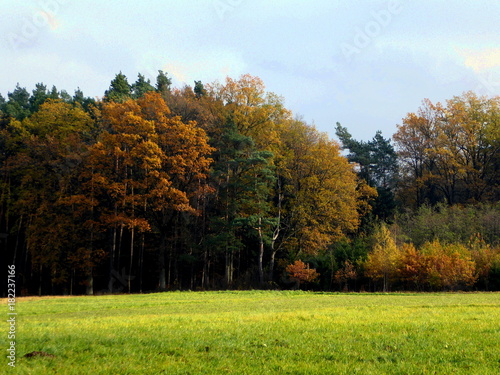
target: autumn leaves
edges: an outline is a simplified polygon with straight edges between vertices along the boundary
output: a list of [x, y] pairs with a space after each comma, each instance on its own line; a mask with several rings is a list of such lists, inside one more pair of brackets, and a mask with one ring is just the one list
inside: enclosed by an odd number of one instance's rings
[[111, 256], [113, 260], [115, 253], [118, 228], [126, 228], [130, 235], [129, 254], [129, 274], [133, 274], [135, 233], [143, 234], [151, 231], [153, 227], [160, 232], [160, 243], [158, 263], [160, 267], [160, 288], [166, 289], [165, 271], [166, 235], [174, 213], [198, 214], [192, 203], [203, 191], [202, 187], [207, 177], [211, 161], [209, 155], [214, 149], [208, 145], [208, 139], [204, 131], [192, 122], [185, 123], [178, 117], [172, 117], [168, 108], [158, 92], [149, 92], [137, 100], [130, 99], [121, 103], [112, 101], [103, 104], [101, 114], [102, 124], [104, 129], [98, 142], [91, 147], [89, 155], [90, 162], [87, 166], [91, 171], [91, 179], [86, 185], [99, 190], [99, 197], [94, 201], [106, 203], [97, 205], [97, 210], [101, 209], [99, 216], [113, 231]]
[[444, 201], [451, 205], [495, 201], [499, 199], [498, 188], [500, 173], [498, 168], [500, 151], [499, 136], [500, 97], [484, 98], [469, 92], [447, 101], [446, 106], [426, 100], [417, 113], [409, 113], [403, 120], [394, 138], [399, 150], [399, 160], [402, 171], [400, 181], [400, 197], [408, 205], [417, 207], [426, 202], [433, 204]]
[[[498, 230], [494, 228], [482, 234], [489, 243], [473, 251], [468, 243], [470, 225], [443, 238], [436, 236], [421, 241], [411, 234], [416, 225], [405, 225], [403, 214], [395, 215], [397, 201], [403, 207], [423, 208], [427, 203], [443, 212], [442, 201], [448, 205], [498, 201], [499, 169], [498, 98], [484, 99], [468, 93], [448, 101], [446, 106], [426, 101], [419, 111], [406, 116], [394, 137], [398, 151], [378, 132], [370, 142], [354, 141], [345, 127], [337, 125], [337, 135], [350, 154], [344, 158], [338, 144], [289, 112], [278, 95], [267, 92], [261, 79], [247, 75], [217, 83], [172, 89], [168, 77], [160, 70], [155, 87], [141, 75], [131, 86], [123, 74], [116, 75], [102, 101], [91, 100], [78, 90], [73, 97], [38, 84], [32, 95], [18, 86], [7, 102], [0, 96], [0, 199], [0, 232], [7, 233], [6, 254], [16, 265], [24, 288], [31, 293], [92, 293], [97, 290], [116, 292], [114, 275], [125, 275], [120, 290], [139, 292], [147, 290], [270, 287], [291, 280], [306, 282], [319, 279], [323, 287], [333, 287], [334, 282], [345, 289], [355, 281], [389, 290], [391, 284], [407, 288], [434, 289], [492, 285], [492, 275], [498, 267]], [[399, 223], [403, 234], [396, 246], [383, 230], [375, 230], [382, 221]], [[498, 209], [493, 207], [482, 216], [496, 218]], [[480, 206], [472, 209], [479, 216]], [[335, 252], [344, 246], [349, 251]]]
[[113, 276], [119, 269], [129, 276], [125, 288], [129, 292], [173, 287], [204, 288], [261, 285], [274, 281], [284, 269], [282, 262], [291, 263], [303, 254], [317, 255], [334, 241], [355, 230], [360, 223], [360, 209], [375, 192], [363, 187], [351, 166], [341, 155], [337, 144], [301, 120], [293, 118], [278, 96], [266, 92], [261, 79], [248, 75], [205, 86], [198, 81], [195, 88], [172, 89], [161, 71], [155, 88], [139, 74], [138, 81], [130, 86], [121, 72], [112, 82], [103, 101], [81, 103], [82, 96], [48, 98], [43, 85], [39, 85], [40, 104], [27, 116], [4, 116], [1, 137], [6, 151], [2, 157], [2, 216], [8, 232], [18, 240], [9, 242], [9, 254], [22, 260], [26, 289], [41, 293], [81, 292], [83, 284], [89, 292], [106, 289], [113, 293]]

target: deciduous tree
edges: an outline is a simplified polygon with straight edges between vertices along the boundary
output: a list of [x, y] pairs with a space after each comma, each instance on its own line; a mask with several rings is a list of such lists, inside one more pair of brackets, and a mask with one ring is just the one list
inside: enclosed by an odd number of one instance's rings
[[417, 113], [411, 113], [406, 116], [394, 137], [399, 150], [405, 184], [401, 186], [400, 194], [403, 200], [418, 206], [425, 202], [435, 204], [443, 200], [450, 204], [460, 203], [483, 202], [499, 199], [499, 170], [494, 165], [498, 159], [500, 148], [498, 133], [492, 130], [498, 128], [500, 112], [500, 97], [487, 98], [475, 96], [471, 91], [447, 101], [446, 107], [440, 103], [434, 104], [426, 99]]
[[[327, 248], [331, 243], [340, 239], [348, 233], [356, 230], [360, 221], [360, 215], [358, 209], [364, 204], [362, 194], [357, 190], [358, 184], [357, 177], [352, 167], [345, 158], [341, 156], [338, 144], [328, 139], [326, 135], [318, 132], [315, 128], [297, 120], [290, 123], [284, 129], [281, 136], [283, 148], [280, 159], [277, 161], [278, 171], [283, 181], [284, 198], [283, 211], [283, 218], [288, 232], [283, 234], [288, 249], [297, 257], [300, 253], [317, 254]], [[373, 189], [367, 188], [365, 192], [369, 195], [375, 195]]]
[[296, 282], [297, 288], [300, 288], [301, 283], [306, 282], [312, 282], [317, 279], [320, 275], [316, 271], [315, 269], [309, 267], [309, 264], [306, 264], [299, 259], [294, 262], [286, 267], [286, 271], [291, 279]]
[[367, 276], [375, 280], [383, 280], [383, 291], [386, 292], [389, 290], [390, 283], [396, 278], [398, 271], [401, 267], [402, 257], [401, 253], [397, 247], [393, 238], [389, 230], [385, 224], [382, 224], [374, 234], [373, 239], [374, 243], [372, 251], [368, 255], [365, 265], [365, 271]]

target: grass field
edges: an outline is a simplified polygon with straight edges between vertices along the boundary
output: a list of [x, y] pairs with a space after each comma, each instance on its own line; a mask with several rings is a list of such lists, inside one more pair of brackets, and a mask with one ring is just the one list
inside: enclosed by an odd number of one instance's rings
[[[35, 374], [298, 374], [500, 374], [500, 293], [442, 294], [337, 294], [296, 292], [187, 292], [89, 297], [65, 297], [17, 298], [16, 309], [18, 313], [16, 329], [16, 369], [9, 370], [6, 357], [0, 373]], [[23, 354], [42, 350], [55, 356], [24, 358]]]

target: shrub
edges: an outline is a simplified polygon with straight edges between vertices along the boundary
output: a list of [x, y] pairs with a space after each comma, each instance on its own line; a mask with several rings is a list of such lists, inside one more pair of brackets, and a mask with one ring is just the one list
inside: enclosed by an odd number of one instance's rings
[[289, 275], [291, 279], [297, 283], [297, 288], [301, 287], [300, 286], [301, 282], [311, 282], [317, 279], [320, 274], [314, 269], [309, 268], [309, 264], [306, 264], [300, 260], [298, 260], [291, 264], [286, 267], [286, 271]]
[[472, 286], [477, 281], [476, 268], [475, 263], [472, 259], [469, 250], [462, 245], [449, 244], [445, 246], [438, 241], [433, 241], [425, 244], [422, 248], [422, 270], [426, 277], [429, 285], [432, 289], [441, 289], [454, 290], [461, 289]]

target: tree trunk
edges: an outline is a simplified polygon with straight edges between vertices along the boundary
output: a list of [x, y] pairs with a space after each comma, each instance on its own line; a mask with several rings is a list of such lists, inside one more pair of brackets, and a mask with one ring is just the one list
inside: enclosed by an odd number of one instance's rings
[[230, 288], [233, 282], [233, 253], [227, 247], [226, 249], [226, 261], [225, 274], [226, 288]]
[[39, 266], [39, 280], [38, 291], [38, 295], [41, 296], [42, 294], [42, 277], [43, 267], [41, 263]]
[[259, 225], [257, 229], [258, 230], [259, 238], [259, 258], [258, 262], [259, 276], [259, 281], [261, 285], [264, 283], [263, 265], [264, 245], [263, 237], [262, 232], [262, 219], [259, 217], [258, 221]]
[[94, 294], [93, 285], [93, 269], [94, 268], [90, 267], [87, 280], [86, 293], [88, 295], [92, 295]]
[[269, 267], [269, 281], [273, 281], [274, 271], [275, 257], [278, 250], [276, 247], [276, 242], [279, 236], [281, 229], [281, 208], [283, 196], [281, 192], [281, 184], [278, 176], [278, 215], [276, 227], [275, 227], [271, 241], [271, 257]]
[[128, 292], [131, 293], [131, 289], [132, 271], [133, 264], [134, 244], [134, 238], [135, 230], [133, 226], [132, 225], [131, 231], [130, 256], [130, 260], [129, 271], [127, 280], [128, 284]]
[[165, 210], [162, 214], [159, 224], [160, 230], [160, 243], [158, 265], [159, 263], [159, 284], [158, 286], [160, 290], [166, 290], [167, 286], [166, 271], [166, 260], [168, 240], [168, 228], [171, 227], [173, 215]]
[[[20, 233], [21, 233], [23, 218], [23, 214], [21, 214], [20, 219], [17, 236], [16, 237], [16, 243], [15, 245], [13, 259], [12, 264], [16, 264], [17, 250], [18, 250]], [[7, 232], [8, 234], [8, 231]], [[6, 247], [7, 249], [7, 246]]]
[[278, 251], [274, 249], [274, 242], [271, 249], [271, 257], [269, 265], [269, 271], [268, 275], [269, 281], [273, 281], [274, 276], [274, 272], [275, 256], [277, 252]]
[[166, 269], [165, 265], [166, 245], [166, 233], [164, 232], [164, 228], [162, 228], [160, 245], [159, 254], [158, 265], [159, 263], [159, 289], [162, 290], [166, 290]]
[[120, 230], [119, 232], [117, 244], [117, 248], [116, 265], [115, 264], [116, 270], [120, 270], [121, 262], [121, 251], [123, 239], [124, 226], [123, 222], [120, 226]]
[[[143, 266], [144, 260], [145, 240], [145, 231], [142, 232], [141, 246], [139, 260], [139, 292], [142, 293], [143, 291], [143, 287], [142, 289], [143, 283]], [[147, 211], [147, 199], [145, 199], [143, 208], [145, 214]]]
[[114, 275], [113, 277], [114, 265], [114, 260], [116, 248], [117, 234], [117, 228], [115, 223], [113, 230], [112, 237], [111, 252], [109, 266], [109, 274], [108, 287], [109, 293], [113, 293]]
[[142, 284], [143, 286], [143, 266], [144, 258], [145, 238], [145, 233], [142, 233], [141, 247], [140, 251], [139, 262], [139, 293], [143, 293]]
[[202, 289], [209, 288], [210, 288], [210, 279], [209, 275], [210, 269], [210, 256], [208, 248], [205, 245], [204, 254], [204, 262], [202, 274]]
[[[228, 288], [232, 285], [233, 279], [233, 255], [232, 250], [229, 250], [229, 245], [230, 244], [226, 243], [226, 256], [225, 275], [226, 287]], [[229, 186], [230, 174], [231, 168], [230, 170], [230, 165], [228, 162], [227, 166], [226, 183], [226, 199], [225, 206], [226, 204], [225, 210], [226, 209], [225, 217], [227, 228], [230, 228], [230, 220], [229, 197]]]
[[[134, 195], [134, 187], [132, 183], [131, 187], [132, 203], [132, 220], [131, 229], [130, 250], [130, 259], [128, 277], [127, 279], [128, 293], [131, 293], [131, 282], [133, 278], [132, 275], [133, 262], [135, 233], [135, 222], [134, 224], [135, 214]], [[131, 173], [131, 179], [132, 177], [132, 171]]]

